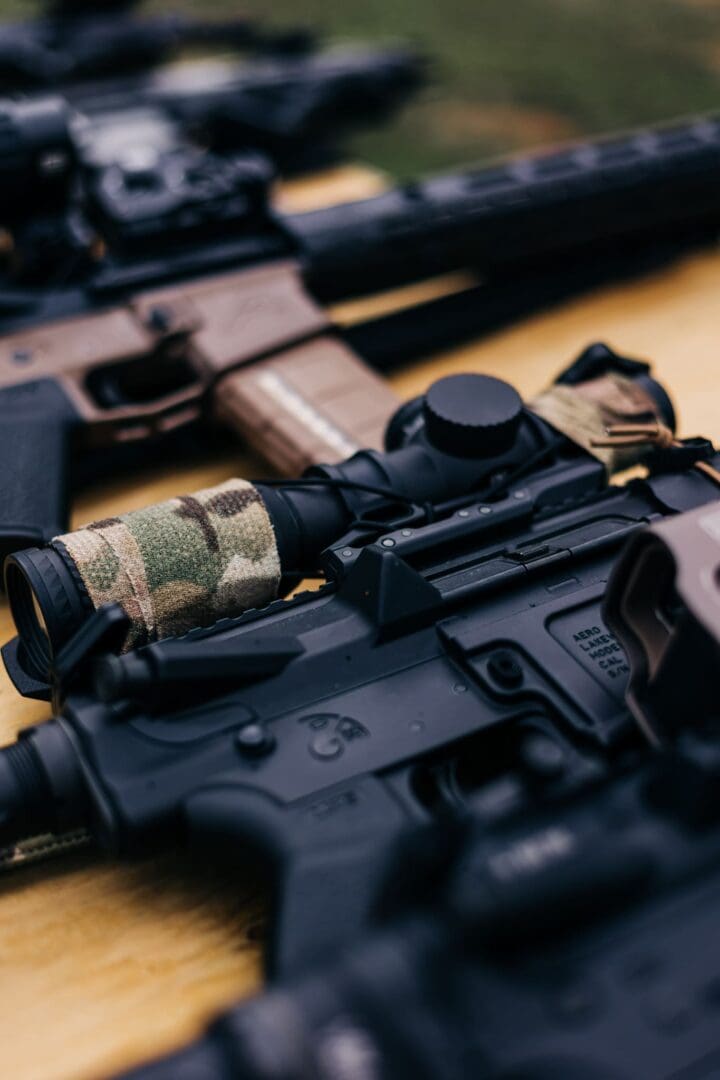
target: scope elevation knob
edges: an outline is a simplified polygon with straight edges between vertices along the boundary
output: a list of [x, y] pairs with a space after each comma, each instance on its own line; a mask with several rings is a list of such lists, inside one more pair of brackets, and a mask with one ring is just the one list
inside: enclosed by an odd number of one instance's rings
[[428, 390], [424, 402], [424, 414], [427, 436], [430, 442], [441, 451], [458, 457], [475, 457], [494, 456], [504, 453], [511, 446], [517, 432], [523, 409], [522, 400], [514, 388], [504, 381], [489, 376], [473, 374], [463, 374], [445, 377], [435, 382]]

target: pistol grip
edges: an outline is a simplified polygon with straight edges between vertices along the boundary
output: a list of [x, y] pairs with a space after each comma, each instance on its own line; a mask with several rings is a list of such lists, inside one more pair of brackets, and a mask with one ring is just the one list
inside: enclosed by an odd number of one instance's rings
[[68, 471], [71, 436], [79, 420], [74, 407], [59, 385], [50, 378], [7, 388], [0, 390], [0, 446], [3, 460], [0, 466], [0, 558], [25, 547], [42, 544], [66, 530], [68, 509]]
[[399, 841], [412, 825], [411, 818], [382, 781], [369, 774], [294, 804], [282, 805], [261, 791], [227, 781], [196, 792], [184, 806], [192, 842], [216, 849], [224, 859], [237, 857], [238, 845], [261, 854], [274, 869], [276, 882], [272, 933], [265, 965], [271, 975], [291, 975], [322, 960], [336, 948], [353, 940], [367, 926], [383, 896], [384, 887], [397, 854]]

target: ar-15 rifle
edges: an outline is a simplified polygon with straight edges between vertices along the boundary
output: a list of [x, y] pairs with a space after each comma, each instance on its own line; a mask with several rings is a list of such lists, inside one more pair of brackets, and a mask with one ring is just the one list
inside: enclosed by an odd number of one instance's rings
[[[147, 244], [160, 255], [177, 244], [214, 243], [225, 229], [238, 229], [240, 217], [252, 217], [257, 197], [261, 201], [276, 169], [286, 174], [319, 167], [337, 158], [341, 139], [362, 127], [386, 121], [424, 80], [425, 61], [411, 49], [395, 48], [340, 48], [309, 56], [252, 63], [189, 63], [159, 74], [77, 86], [60, 97], [7, 101], [0, 104], [0, 184], [9, 191], [0, 213], [0, 225], [9, 231], [12, 245], [5, 244], [0, 303], [0, 324], [35, 307], [33, 295], [21, 292], [23, 286], [47, 287], [51, 294], [58, 283], [88, 280], [106, 247], [147, 255]], [[271, 158], [271, 163], [260, 160], [259, 151]]]
[[[658, 753], [641, 755], [629, 770], [524, 819], [515, 813], [515, 803], [474, 793], [463, 827], [409, 831], [398, 861], [376, 893], [375, 921], [386, 924], [333, 961], [223, 1016], [194, 1046], [128, 1074], [127, 1080], [167, 1080], [188, 1076], [299, 1079], [311, 1075], [330, 1080], [346, 1077], [348, 1062], [360, 1062], [372, 1080], [409, 1076], [425, 1080], [595, 1078], [709, 1076], [716, 1069], [716, 1001], [720, 944], [715, 915], [720, 894], [720, 756], [717, 745], [719, 624], [717, 568], [720, 555], [719, 502], [657, 522], [633, 535], [612, 572], [606, 598], [606, 617], [627, 650], [631, 669], [628, 703]], [[509, 789], [528, 785], [528, 764], [546, 778], [558, 767], [559, 759], [535, 749], [510, 761], [503, 779]]]
[[[210, 149], [226, 155], [251, 150], [265, 152], [284, 173], [319, 163], [327, 163], [341, 138], [360, 127], [387, 119], [423, 82], [425, 60], [409, 48], [336, 48], [305, 57], [270, 59], [242, 64], [216, 61], [187, 63], [157, 74], [78, 86], [60, 96], [4, 101], [0, 107], [2, 147], [1, 176], [13, 180], [13, 198], [6, 199], [0, 211], [0, 224], [17, 232], [19, 223], [51, 216], [56, 222], [58, 252], [55, 264], [32, 254], [31, 237], [18, 236], [14, 273], [22, 278], [47, 272], [49, 284], [60, 271], [56, 261], [81, 254], [87, 244], [87, 235], [73, 235], [60, 211], [90, 211], [104, 187], [116, 192], [114, 200], [146, 199], [174, 191], [179, 215], [184, 173], [202, 161], [201, 152]], [[55, 152], [60, 141], [66, 155], [49, 203], [46, 190], [36, 188], [44, 164]], [[77, 265], [64, 266], [64, 279], [77, 272]], [[28, 262], [41, 263], [30, 271]]]
[[[332, 963], [318, 965], [219, 1018], [201, 1040], [172, 1056], [128, 1073], [125, 1080], [284, 1080], [368, 1078], [372, 1080], [581, 1080], [618, 1080], [711, 1077], [717, 1072], [717, 1008], [720, 953], [717, 912], [720, 901], [720, 762], [716, 732], [687, 736], [651, 761], [646, 753], [627, 774], [597, 784], [587, 792], [524, 819], [499, 811], [494, 819], [472, 805], [463, 831], [409, 835], [389, 878], [378, 891], [375, 931], [341, 951]], [[528, 776], [521, 758], [505, 771], [506, 785], [525, 785]]]
[[[86, 240], [74, 270], [71, 256], [62, 262], [68, 280], [20, 288], [8, 273], [0, 344], [0, 432], [15, 449], [16, 468], [0, 478], [0, 538], [4, 552], [51, 538], [65, 528], [67, 505], [66, 464], [71, 443], [86, 450], [137, 444], [206, 416], [234, 429], [276, 466], [293, 475], [312, 462], [340, 460], [355, 447], [381, 445], [381, 432], [397, 401], [352, 355], [353, 340], [338, 333], [318, 303], [467, 267], [479, 269], [487, 283], [426, 314], [425, 323], [456, 321], [466, 333], [520, 313], [637, 263], [637, 252], [658, 259], [714, 237], [720, 219], [720, 125], [710, 119], [430, 180], [349, 205], [302, 214], [280, 215], [269, 208], [257, 159], [208, 159], [178, 171], [172, 155], [162, 160], [147, 189], [142, 175], [115, 165], [87, 194], [86, 217], [103, 243], [102, 255]], [[380, 340], [379, 361], [388, 365], [396, 357], [379, 334], [359, 335], [371, 363]], [[438, 348], [443, 335], [428, 333], [427, 344]]]
[[137, 73], [160, 64], [184, 47], [208, 45], [227, 49], [248, 49], [290, 56], [310, 50], [314, 37], [304, 29], [272, 30], [245, 18], [217, 21], [178, 15], [155, 16], [136, 20], [130, 10], [138, 6], [136, 0], [105, 0], [100, 4], [86, 0], [50, 0], [45, 14], [32, 21], [0, 25], [0, 87], [5, 91], [39, 88], [65, 88], [78, 80], [116, 78], [119, 74]]
[[[38, 610], [50, 635], [85, 605], [75, 633], [52, 661], [58, 717], [34, 728], [0, 755], [2, 837], [8, 845], [32, 833], [88, 827], [107, 850], [129, 853], [182, 838], [219, 848], [221, 859], [246, 845], [265, 852], [280, 879], [269, 962], [272, 971], [294, 971], [358, 932], [408, 826], [464, 814], [469, 798], [488, 812], [528, 809], [595, 779], [637, 753], [637, 728], [623, 702], [628, 663], [600, 613], [606, 581], [624, 541], [648, 521], [717, 500], [720, 458], [702, 439], [674, 444], [670, 403], [645, 368], [595, 347], [527, 410], [509, 385], [481, 376], [452, 377], [434, 385], [425, 399], [403, 407], [390, 428], [388, 453], [361, 453], [343, 465], [316, 469], [302, 482], [275, 487], [238, 483], [168, 504], [160, 513], [103, 523], [34, 555], [20, 554], [8, 564], [8, 588], [29, 660], [50, 662]], [[226, 598], [260, 604], [276, 593], [280, 571], [315, 568], [320, 561], [327, 577], [325, 588], [117, 656], [129, 633], [148, 641]], [[649, 476], [622, 487], [608, 485], [607, 474], [648, 454]], [[133, 582], [121, 608], [101, 606], [121, 568]], [[505, 782], [509, 763], [524, 762], [516, 783]], [[113, 554], [96, 559], [93, 536]], [[235, 549], [229, 539], [236, 527], [243, 538]]]

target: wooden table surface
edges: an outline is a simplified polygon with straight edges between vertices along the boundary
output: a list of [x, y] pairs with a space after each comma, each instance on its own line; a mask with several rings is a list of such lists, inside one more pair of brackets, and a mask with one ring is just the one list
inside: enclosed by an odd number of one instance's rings
[[[210, 874], [177, 855], [133, 865], [115, 865], [87, 852], [6, 874], [0, 884], [0, 1076], [19, 1080], [74, 1080], [103, 1076], [183, 1043], [197, 1033], [216, 1011], [258, 988], [262, 976], [258, 941], [263, 907], [252, 888], [252, 870]], [[392, 375], [392, 383], [404, 398], [421, 392], [437, 376], [469, 369], [509, 379], [524, 396], [538, 391], [589, 342], [602, 339], [628, 355], [650, 359], [677, 403], [682, 433], [720, 437], [718, 381], [720, 254], [712, 252], [684, 260], [669, 269], [628, 286], [607, 289], [524, 322], [508, 330]], [[110, 483], [81, 497], [75, 508], [76, 524], [215, 483], [232, 475], [261, 475], [260, 465], [239, 452], [182, 470], [165, 467]], [[346, 168], [310, 184], [291, 185], [279, 195], [286, 206], [298, 209], [373, 193], [382, 184], [377, 174]], [[47, 706], [18, 699], [2, 672], [0, 676], [0, 743], [10, 740], [17, 729], [48, 716]], [[343, 318], [381, 308], [383, 300], [338, 309]], [[0, 641], [10, 637], [11, 623], [5, 606], [0, 607]]]

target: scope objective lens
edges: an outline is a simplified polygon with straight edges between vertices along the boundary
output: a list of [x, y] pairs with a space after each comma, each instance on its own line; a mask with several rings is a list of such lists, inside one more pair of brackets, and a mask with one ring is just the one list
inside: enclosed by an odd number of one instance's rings
[[11, 555], [5, 562], [5, 585], [12, 614], [25, 655], [25, 660], [30, 674], [42, 681], [46, 680], [55, 657], [93, 610], [80, 581], [61, 554], [52, 547], [25, 550]]

